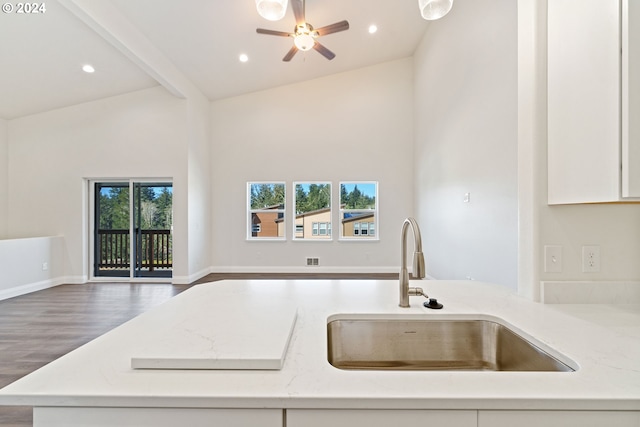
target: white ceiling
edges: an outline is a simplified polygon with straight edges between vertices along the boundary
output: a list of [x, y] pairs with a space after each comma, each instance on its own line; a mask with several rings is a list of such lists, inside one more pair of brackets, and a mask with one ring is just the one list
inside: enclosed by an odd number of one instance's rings
[[[281, 60], [293, 44], [291, 38], [256, 34], [257, 27], [289, 32], [293, 30], [295, 21], [290, 6], [286, 16], [279, 22], [266, 21], [256, 13], [255, 0], [98, 0], [45, 0], [46, 12], [37, 14], [0, 13], [0, 118], [9, 119], [147, 88], [160, 84], [168, 87], [167, 80], [185, 82], [210, 100], [214, 100], [324, 76], [412, 55], [429, 23], [420, 17], [416, 0], [306, 0], [306, 21], [317, 28], [346, 19], [350, 24], [350, 30], [322, 37], [318, 40], [337, 55], [331, 62], [315, 51], [298, 52], [290, 63]], [[97, 70], [92, 75], [81, 72], [81, 65], [91, 63]], [[380, 30], [372, 35], [368, 33], [369, 24], [376, 24]], [[249, 62], [241, 63], [238, 58], [242, 52], [249, 56]]]

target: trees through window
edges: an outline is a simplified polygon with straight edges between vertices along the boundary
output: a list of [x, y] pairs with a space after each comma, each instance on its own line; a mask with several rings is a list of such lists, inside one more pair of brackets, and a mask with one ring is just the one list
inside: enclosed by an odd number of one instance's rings
[[[339, 182], [339, 206], [336, 213], [332, 209], [332, 182], [293, 182], [293, 222], [290, 226], [293, 234], [293, 240], [333, 240], [333, 230], [338, 227], [340, 240], [360, 240], [365, 239], [374, 240], [378, 239], [378, 182], [362, 181]], [[286, 240], [286, 191], [284, 182], [249, 182], [247, 187], [248, 199], [248, 216], [247, 239], [265, 239]], [[334, 227], [336, 219], [340, 223]]]

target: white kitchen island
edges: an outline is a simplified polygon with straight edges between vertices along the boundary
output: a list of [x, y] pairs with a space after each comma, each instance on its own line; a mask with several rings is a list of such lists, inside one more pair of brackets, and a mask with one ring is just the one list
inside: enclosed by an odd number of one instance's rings
[[[398, 308], [398, 281], [346, 280], [234, 281], [212, 282], [196, 286], [1, 390], [0, 404], [34, 406], [34, 426], [86, 427], [97, 426], [252, 426], [279, 427], [352, 426], [360, 424], [376, 427], [406, 423], [449, 427], [556, 426], [640, 427], [640, 305], [547, 305], [530, 302], [498, 286], [468, 281], [412, 281], [445, 305], [442, 310], [424, 309], [422, 297], [411, 297], [411, 308]], [[327, 362], [327, 319], [333, 315], [359, 313], [432, 318], [447, 316], [496, 316], [527, 337], [533, 337], [579, 369], [574, 372], [402, 371], [349, 371], [335, 368]], [[132, 358], [144, 353], [182, 328], [193, 333], [194, 318], [200, 324], [211, 318], [218, 325], [226, 319], [235, 319], [224, 324], [226, 336], [236, 328], [245, 331], [258, 319], [270, 318], [281, 310], [285, 320], [273, 323], [287, 326], [292, 313], [296, 313], [292, 333], [262, 328], [255, 340], [262, 342], [272, 333], [275, 341], [287, 336], [282, 369], [133, 369]], [[215, 336], [207, 337], [213, 345], [205, 353], [214, 359], [220, 345]], [[188, 345], [181, 341], [181, 359], [188, 359]], [[255, 348], [250, 342], [235, 357], [248, 358], [245, 349]]]

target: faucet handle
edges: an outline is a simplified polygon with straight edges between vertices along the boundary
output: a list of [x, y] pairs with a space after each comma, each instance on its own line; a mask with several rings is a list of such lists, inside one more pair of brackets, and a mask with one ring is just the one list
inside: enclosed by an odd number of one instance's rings
[[426, 295], [421, 287], [409, 287], [408, 291], [408, 295], [411, 296], [423, 296], [426, 298], [428, 298], [428, 296]]

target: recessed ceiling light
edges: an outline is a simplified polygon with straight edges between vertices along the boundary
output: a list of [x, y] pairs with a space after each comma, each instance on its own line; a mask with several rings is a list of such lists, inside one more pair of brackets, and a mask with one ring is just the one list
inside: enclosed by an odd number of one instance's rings
[[373, 24], [369, 26], [368, 30], [370, 34], [372, 34], [376, 33], [378, 29], [376, 25], [374, 24]]
[[93, 66], [87, 64], [82, 67], [82, 70], [87, 73], [93, 73], [95, 70]]
[[246, 54], [241, 54], [239, 57], [240, 62], [247, 62], [249, 58], [248, 57]]

